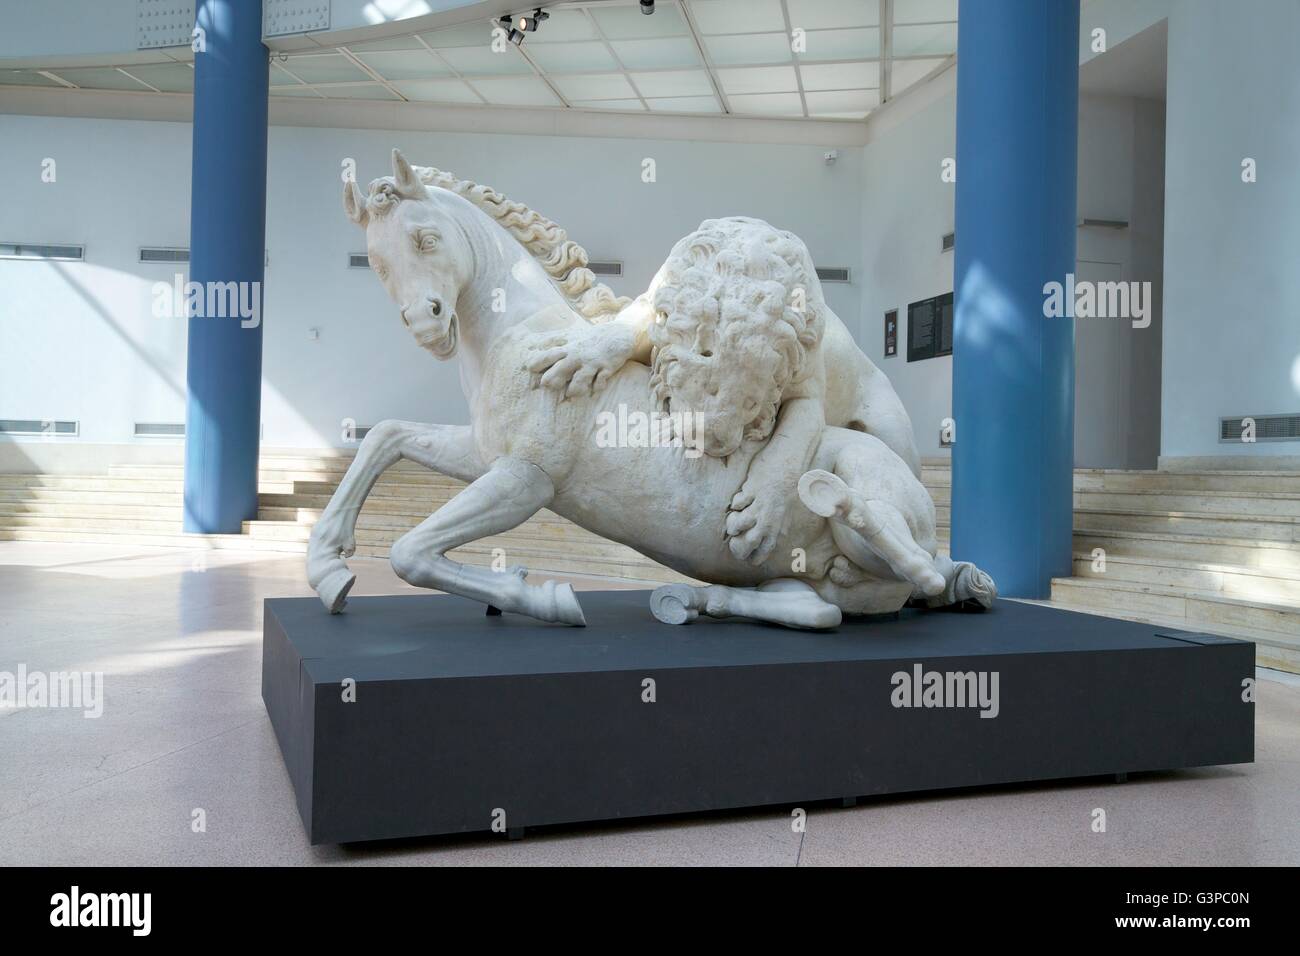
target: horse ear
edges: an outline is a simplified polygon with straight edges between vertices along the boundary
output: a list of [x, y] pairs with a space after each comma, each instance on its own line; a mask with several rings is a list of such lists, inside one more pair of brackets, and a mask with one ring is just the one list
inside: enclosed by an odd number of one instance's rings
[[344, 183], [343, 203], [345, 211], [351, 221], [363, 227], [367, 224], [368, 218], [367, 200], [355, 181], [351, 179]]
[[425, 191], [414, 170], [398, 149], [394, 148], [392, 152], [392, 162], [397, 191], [403, 198], [424, 198]]

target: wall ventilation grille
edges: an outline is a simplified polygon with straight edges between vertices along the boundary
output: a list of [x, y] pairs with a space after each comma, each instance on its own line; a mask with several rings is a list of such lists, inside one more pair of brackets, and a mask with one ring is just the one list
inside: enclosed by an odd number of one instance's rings
[[134, 426], [134, 436], [139, 437], [185, 437], [185, 423], [146, 423], [136, 422]]
[[39, 260], [84, 260], [84, 245], [16, 243], [0, 243], [0, 258]]
[[139, 262], [144, 263], [189, 263], [189, 248], [158, 247], [140, 247], [139, 252]]
[[79, 422], [75, 421], [31, 420], [10, 420], [0, 419], [0, 434], [19, 436], [77, 436], [79, 432]]
[[941, 252], [953, 251], [955, 242], [955, 231], [942, 235], [941, 244]]
[[146, 49], [191, 45], [196, 16], [194, 0], [136, 0], [136, 49]]
[[595, 274], [601, 276], [621, 277], [623, 274], [623, 263], [620, 261], [614, 261], [592, 261], [588, 262], [587, 267]]
[[[264, 16], [263, 33], [264, 37], [275, 37], [329, 29], [330, 25], [331, 5], [330, 0], [264, 0], [263, 12]], [[373, 4], [369, 8], [388, 6], [385, 4]]]
[[368, 255], [364, 253], [349, 254], [349, 260], [348, 265], [352, 268], [360, 268], [367, 269], [370, 267]]
[[1250, 443], [1244, 439], [1247, 432], [1248, 420], [1253, 420], [1255, 427], [1254, 440], [1258, 442], [1291, 441], [1300, 440], [1300, 413], [1277, 415], [1241, 416], [1221, 419], [1219, 441], [1225, 443]]
[[816, 267], [816, 273], [819, 280], [823, 282], [835, 282], [846, 283], [850, 282], [850, 271], [848, 267]]

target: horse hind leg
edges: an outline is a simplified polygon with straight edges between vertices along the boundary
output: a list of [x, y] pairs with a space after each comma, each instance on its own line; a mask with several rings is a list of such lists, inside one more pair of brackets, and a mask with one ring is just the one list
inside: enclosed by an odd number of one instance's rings
[[720, 585], [694, 586], [683, 584], [664, 585], [656, 589], [651, 596], [651, 611], [660, 622], [672, 624], [684, 624], [694, 620], [702, 613], [714, 618], [739, 617], [779, 624], [792, 628], [816, 630], [837, 627], [842, 621], [841, 608], [822, 599], [808, 583], [790, 577], [767, 582], [756, 588], [734, 588]]
[[831, 472], [815, 469], [804, 474], [799, 481], [798, 490], [801, 500], [813, 512], [832, 521], [832, 533], [837, 543], [850, 559], [866, 550], [883, 560], [899, 579], [911, 583], [919, 594], [928, 597], [941, 594], [948, 583], [936, 564], [935, 558], [917, 544], [901, 512], [889, 502], [877, 499], [868, 499]]

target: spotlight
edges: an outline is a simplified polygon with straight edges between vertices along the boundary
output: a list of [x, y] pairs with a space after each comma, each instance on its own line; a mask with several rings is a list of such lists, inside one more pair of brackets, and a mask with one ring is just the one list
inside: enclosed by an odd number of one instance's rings
[[527, 33], [535, 32], [541, 22], [549, 18], [549, 14], [537, 7], [532, 14], [523, 14], [515, 16], [509, 15], [502, 16], [498, 19], [498, 23], [507, 30], [507, 39], [517, 46], [521, 46]]
[[652, 15], [655, 11], [655, 0], [640, 0], [640, 9], [642, 14], [647, 15]]
[[515, 29], [522, 32], [532, 32], [536, 31], [540, 22], [549, 18], [549, 14], [543, 11], [539, 8], [534, 11], [532, 15], [521, 15], [516, 17], [514, 23]]

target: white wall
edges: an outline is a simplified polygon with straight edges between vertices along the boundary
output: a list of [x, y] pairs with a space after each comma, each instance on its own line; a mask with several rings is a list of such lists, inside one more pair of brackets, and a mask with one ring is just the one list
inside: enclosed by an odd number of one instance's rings
[[[862, 306], [859, 341], [867, 355], [889, 376], [912, 420], [921, 456], [930, 458], [949, 454], [939, 446], [940, 422], [951, 414], [951, 356], [907, 363], [907, 303], [953, 291], [953, 252], [941, 252], [941, 237], [954, 229], [954, 184], [940, 180], [942, 159], [955, 156], [955, 68], [934, 82], [943, 86], [932, 103], [872, 139], [863, 149]], [[898, 355], [884, 358], [884, 312], [899, 309]]]
[[[823, 147], [449, 133], [423, 133], [272, 127], [269, 150], [263, 414], [265, 446], [310, 448], [342, 445], [340, 421], [350, 417], [363, 426], [391, 417], [455, 423], [467, 420], [454, 365], [438, 363], [415, 346], [371, 272], [346, 268], [347, 253], [364, 251], [363, 235], [341, 213], [340, 162], [351, 156], [363, 182], [389, 171], [388, 150], [399, 145], [412, 161], [446, 168], [526, 201], [565, 227], [594, 257], [624, 260], [626, 278], [610, 283], [624, 295], [642, 291], [672, 245], [705, 217], [734, 214], [756, 215], [803, 236], [818, 264], [854, 266], [854, 285], [826, 285], [827, 302], [853, 326], [859, 307], [861, 150], [841, 147], [837, 164], [826, 166]], [[85, 243], [86, 263], [0, 262], [0, 418], [69, 419], [81, 421], [81, 443], [130, 443], [135, 421], [184, 421], [185, 323], [150, 317], [150, 287], [174, 273], [169, 266], [143, 266], [136, 261], [139, 245], [189, 245], [190, 128], [187, 124], [0, 115], [0, 178], [10, 192], [0, 211], [0, 240]], [[57, 160], [57, 182], [40, 182], [41, 159]], [[641, 182], [642, 159], [656, 160], [657, 182]]]
[[[1300, 412], [1300, 180], [1296, 174], [1300, 145], [1300, 69], [1295, 54], [1295, 38], [1300, 35], [1300, 4], [1293, 0], [1257, 0], [1225, 6], [1209, 0], [1180, 0], [1169, 16], [1168, 63], [1164, 369], [1161, 454], [1166, 457], [1300, 456], [1300, 442], [1221, 444], [1216, 440], [1219, 417]], [[1246, 156], [1258, 161], [1258, 182], [1242, 183], [1241, 162]], [[1207, 69], [1207, 52], [1228, 71]]]
[[1162, 312], [1164, 103], [1130, 97], [1081, 95], [1078, 182], [1078, 217], [1128, 221], [1127, 229], [1088, 227], [1077, 230], [1077, 279], [1150, 283], [1151, 321], [1145, 328], [1135, 328], [1130, 321], [1106, 318], [1076, 319], [1075, 462], [1078, 467], [1155, 469], [1159, 455]]
[[[1163, 111], [1160, 103], [1126, 97], [1080, 97], [1079, 216], [1130, 220], [1130, 229], [1121, 231], [1079, 230], [1078, 259], [1115, 264], [1115, 278], [1152, 282], [1157, 309], [1150, 329], [1140, 330], [1113, 320], [1079, 320], [1078, 381], [1076, 412], [1076, 460], [1079, 465], [1105, 467], [1155, 467], [1157, 458], [1160, 402], [1160, 303], [1162, 220]], [[863, 306], [859, 338], [866, 352], [889, 376], [911, 416], [922, 456], [943, 457], [950, 453], [939, 444], [940, 422], [951, 414], [952, 357], [906, 362], [907, 304], [953, 290], [953, 253], [941, 251], [941, 235], [953, 230], [955, 186], [940, 179], [942, 160], [955, 156], [956, 101], [952, 69], [929, 94], [929, 104], [892, 123], [863, 148]], [[888, 309], [900, 310], [898, 355], [884, 358], [883, 317]]]

